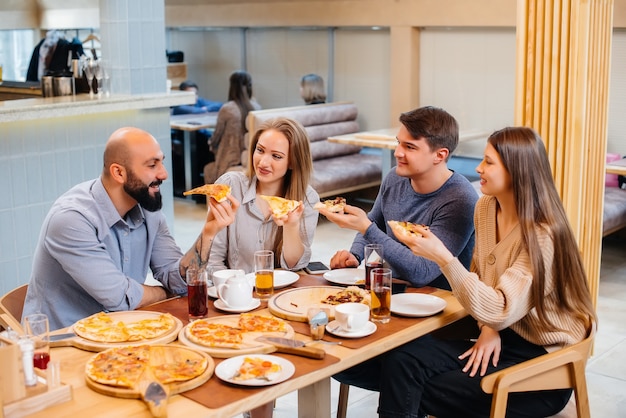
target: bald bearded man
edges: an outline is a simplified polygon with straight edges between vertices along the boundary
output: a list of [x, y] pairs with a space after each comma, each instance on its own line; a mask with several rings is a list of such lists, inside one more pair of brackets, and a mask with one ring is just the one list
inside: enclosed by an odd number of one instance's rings
[[[233, 198], [220, 204], [209, 198], [210, 209], [200, 235], [190, 250], [184, 256], [171, 235], [161, 210], [162, 204], [160, 186], [168, 175], [163, 163], [164, 156], [156, 139], [148, 133], [137, 128], [125, 127], [114, 132], [106, 143], [103, 170], [99, 178], [76, 185], [56, 200], [44, 221], [34, 256], [32, 273], [26, 297], [23, 316], [39, 312], [48, 315], [51, 330], [66, 327], [80, 319], [98, 312], [132, 310], [164, 299], [170, 294], [186, 294], [185, 274], [190, 265], [202, 267], [207, 263], [213, 237], [222, 229], [233, 222], [239, 202]], [[155, 279], [163, 286], [149, 286], [144, 284], [149, 267]]]

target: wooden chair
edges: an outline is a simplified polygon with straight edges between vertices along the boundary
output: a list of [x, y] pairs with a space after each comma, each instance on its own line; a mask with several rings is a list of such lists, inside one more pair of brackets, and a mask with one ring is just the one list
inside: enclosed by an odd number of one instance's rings
[[595, 323], [587, 336], [583, 341], [578, 343], [507, 368], [484, 377], [481, 381], [481, 388], [487, 393], [493, 393], [491, 412], [491, 418], [505, 418], [508, 393], [542, 390], [573, 388], [575, 396], [577, 414], [578, 418], [590, 418], [590, 412], [585, 372], [587, 360], [589, 356], [596, 329]]
[[[491, 413], [490, 418], [505, 418], [508, 398], [508, 393], [542, 390], [573, 388], [575, 396], [577, 414], [578, 418], [590, 418], [590, 413], [585, 372], [586, 363], [589, 356], [597, 325], [594, 324], [587, 337], [581, 342], [527, 361], [486, 376], [481, 381], [481, 388], [487, 393], [493, 393]], [[337, 418], [346, 418], [349, 385], [340, 383]], [[560, 413], [556, 417], [561, 417]]]
[[21, 324], [22, 311], [28, 286], [28, 284], [24, 284], [24, 285], [17, 287], [0, 298], [0, 325], [5, 328], [10, 327], [19, 333], [23, 332]]

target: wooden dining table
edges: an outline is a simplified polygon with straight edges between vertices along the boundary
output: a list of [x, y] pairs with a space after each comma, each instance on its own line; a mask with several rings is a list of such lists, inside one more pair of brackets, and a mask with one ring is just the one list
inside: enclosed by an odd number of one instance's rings
[[[426, 293], [440, 297], [446, 301], [446, 306], [442, 312], [427, 317], [406, 317], [393, 315], [388, 324], [377, 324], [377, 330], [371, 335], [358, 339], [349, 339], [337, 337], [327, 332], [324, 337], [325, 341], [342, 341], [341, 345], [318, 343], [311, 345], [326, 350], [325, 359], [319, 360], [285, 354], [275, 354], [291, 361], [295, 365], [296, 373], [285, 381], [274, 385], [258, 387], [236, 386], [222, 381], [214, 374], [207, 382], [192, 390], [170, 396], [168, 407], [168, 417], [231, 417], [266, 403], [294, 391], [298, 391], [298, 417], [329, 418], [331, 411], [330, 379], [333, 375], [403, 344], [454, 322], [466, 316], [464, 309], [449, 291], [429, 287], [421, 288], [406, 287], [406, 292]], [[61, 381], [72, 386], [73, 397], [70, 401], [51, 406], [30, 416], [35, 417], [66, 417], [87, 416], [91, 418], [116, 416], [131, 417], [151, 417], [148, 407], [140, 399], [124, 399], [100, 394], [87, 387], [85, 380], [85, 364], [95, 353], [72, 347], [57, 347], [51, 349], [51, 359], [60, 361]], [[178, 297], [142, 308], [150, 311], [169, 312], [187, 324], [187, 297]], [[322, 275], [310, 275], [301, 273], [299, 279], [287, 289], [309, 286], [323, 286], [336, 285], [325, 280]], [[295, 338], [304, 341], [311, 341], [308, 324], [297, 321], [287, 321], [296, 332]], [[210, 299], [208, 317], [228, 315], [216, 309]], [[263, 302], [254, 312], [269, 314], [267, 303]], [[224, 359], [214, 358], [216, 365]], [[169, 344], [181, 344], [176, 340]]]

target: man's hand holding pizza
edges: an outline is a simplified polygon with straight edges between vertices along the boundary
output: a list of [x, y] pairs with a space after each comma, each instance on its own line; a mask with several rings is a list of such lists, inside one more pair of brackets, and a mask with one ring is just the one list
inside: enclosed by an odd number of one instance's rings
[[207, 197], [207, 202], [210, 209], [208, 213], [200, 235], [193, 246], [183, 257], [180, 263], [180, 275], [185, 278], [187, 269], [192, 265], [196, 268], [203, 269], [208, 262], [212, 242], [217, 233], [234, 222], [236, 213], [240, 205], [239, 201], [229, 194], [222, 202], [217, 202], [213, 197]]
[[343, 213], [334, 213], [327, 209], [322, 207], [318, 208], [319, 212], [332, 222], [342, 228], [351, 229], [356, 231], [364, 235], [367, 229], [372, 223], [368, 217], [366, 212], [356, 206], [346, 205], [343, 209]]

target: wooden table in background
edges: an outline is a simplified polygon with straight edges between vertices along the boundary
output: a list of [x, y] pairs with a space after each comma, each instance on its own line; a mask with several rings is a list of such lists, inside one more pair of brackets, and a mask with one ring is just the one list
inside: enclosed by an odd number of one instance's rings
[[191, 139], [191, 135], [202, 129], [210, 129], [215, 128], [217, 120], [217, 112], [209, 112], [211, 113], [175, 115], [170, 116], [170, 125], [171, 129], [181, 130], [184, 134], [184, 157], [185, 179], [185, 190], [189, 190], [193, 187], [192, 180], [192, 171], [195, 166], [192, 157], [192, 147], [195, 151], [195, 144]]
[[623, 158], [623, 159], [611, 162], [606, 164], [606, 173], [609, 174], [614, 174], [626, 176], [626, 158]]
[[[378, 148], [382, 150], [382, 172], [384, 177], [396, 163], [394, 153], [397, 144], [397, 140], [396, 136], [399, 128], [385, 128], [385, 129], [366, 131], [328, 137], [329, 142], [339, 143], [363, 147]], [[459, 134], [459, 147], [465, 143], [475, 140], [486, 139], [490, 134], [485, 131], [461, 131]], [[479, 144], [481, 156], [484, 145]], [[453, 155], [458, 154], [456, 149]]]
[[[417, 289], [408, 288], [407, 292], [427, 292], [447, 300], [447, 306], [442, 313], [425, 318], [402, 318], [393, 316], [389, 324], [383, 324], [378, 327], [386, 326], [396, 321], [396, 328], [387, 328], [387, 334], [373, 342], [367, 342], [367, 337], [361, 340], [364, 344], [357, 348], [319, 344], [330, 355], [337, 357], [339, 361], [289, 379], [281, 383], [248, 392], [231, 402], [216, 409], [208, 408], [180, 394], [171, 396], [168, 408], [169, 418], [184, 417], [230, 417], [264, 404], [293, 391], [298, 391], [298, 417], [329, 418], [331, 409], [330, 380], [332, 375], [369, 359], [423, 335], [443, 327], [466, 316], [465, 311], [449, 291], [431, 288]], [[147, 407], [141, 400], [115, 398], [97, 393], [86, 386], [84, 372], [86, 363], [95, 353], [80, 350], [73, 347], [60, 347], [51, 349], [51, 358], [61, 362], [61, 382], [73, 385], [73, 400], [50, 407], [31, 416], [34, 417], [88, 416], [92, 418], [118, 416], [151, 417]], [[180, 316], [181, 306], [186, 306], [186, 298], [178, 298], [143, 308], [149, 310], [167, 310], [167, 306], [176, 307]], [[303, 274], [300, 280], [292, 286], [297, 287], [308, 285], [330, 285], [322, 277]], [[219, 397], [228, 395], [227, 391], [242, 390], [226, 384], [215, 385], [214, 379], [219, 379], [214, 375], [205, 385], [213, 383], [217, 388], [212, 395]], [[212, 301], [209, 301], [212, 316], [225, 314], [214, 309]], [[301, 334], [296, 334], [296, 339], [308, 341], [311, 337]], [[269, 313], [265, 303], [256, 312]], [[407, 325], [398, 323], [403, 320]], [[295, 327], [302, 324], [292, 323]]]

